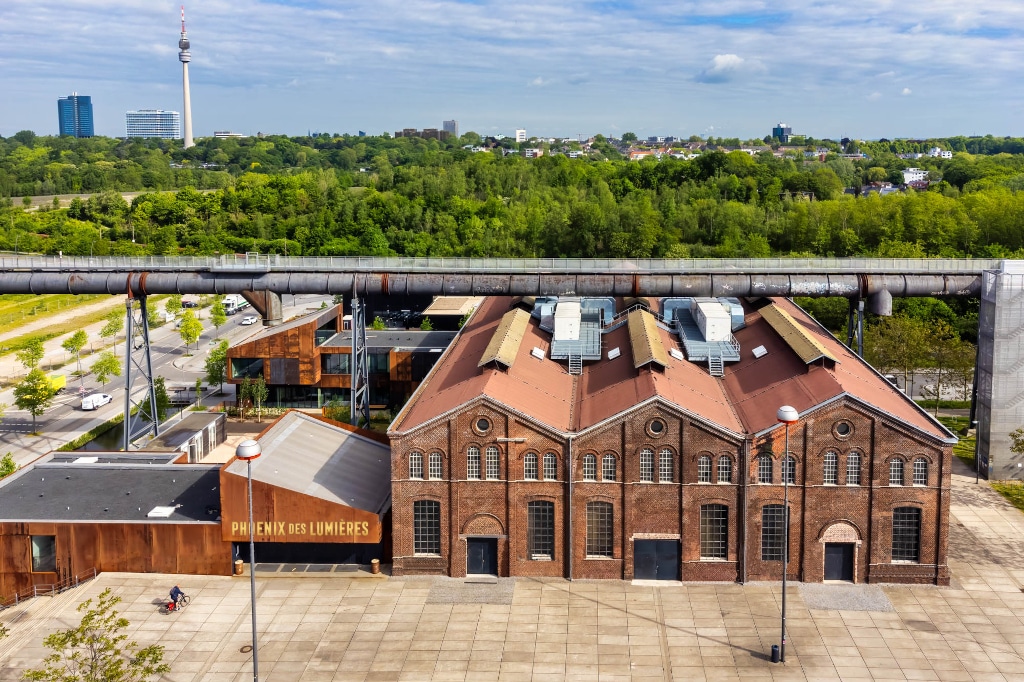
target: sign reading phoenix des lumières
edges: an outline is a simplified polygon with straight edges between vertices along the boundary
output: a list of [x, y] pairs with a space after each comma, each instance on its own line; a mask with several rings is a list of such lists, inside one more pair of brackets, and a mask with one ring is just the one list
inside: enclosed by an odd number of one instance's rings
[[[379, 526], [366, 521], [341, 520], [333, 521], [310, 521], [297, 522], [285, 521], [254, 521], [254, 535], [259, 541], [282, 542], [374, 542], [379, 541]], [[230, 535], [232, 539], [247, 539], [249, 534], [249, 524], [245, 521], [230, 521]]]

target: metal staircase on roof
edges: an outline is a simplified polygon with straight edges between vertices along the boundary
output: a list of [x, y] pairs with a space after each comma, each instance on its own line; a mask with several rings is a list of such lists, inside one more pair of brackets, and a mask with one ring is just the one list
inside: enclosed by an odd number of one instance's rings
[[583, 359], [581, 354], [571, 353], [568, 358], [569, 362], [569, 375], [582, 375]]
[[724, 376], [724, 362], [721, 355], [713, 354], [708, 354], [708, 367], [710, 376], [719, 377]]

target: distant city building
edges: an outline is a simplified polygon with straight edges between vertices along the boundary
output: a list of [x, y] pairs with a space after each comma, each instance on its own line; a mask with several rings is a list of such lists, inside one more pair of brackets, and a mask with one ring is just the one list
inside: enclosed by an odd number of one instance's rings
[[520, 143], [527, 141], [526, 131], [525, 129], [515, 129], [515, 142]]
[[126, 112], [126, 137], [131, 138], [150, 138], [177, 139], [182, 137], [179, 112], [150, 109], [139, 110]]
[[944, 150], [938, 147], [932, 147], [928, 154], [931, 157], [949, 159], [951, 159], [953, 155], [952, 151]]
[[235, 138], [243, 138], [248, 137], [243, 134], [230, 131], [214, 131], [214, 138], [220, 139]]
[[772, 129], [772, 137], [778, 140], [781, 144], [785, 144], [789, 143], [792, 133], [792, 129], [784, 123], [780, 122], [777, 126]]
[[451, 135], [448, 131], [435, 129], [428, 129], [418, 130], [414, 128], [409, 128], [394, 132], [394, 138], [405, 137], [417, 137], [427, 139], [435, 139], [443, 141], [448, 139]]
[[452, 137], [459, 138], [459, 124], [457, 120], [447, 120], [443, 121], [442, 128], [443, 131], [449, 133]]
[[902, 171], [904, 179], [904, 182], [908, 184], [914, 182], [926, 181], [928, 178], [929, 171], [924, 169], [916, 168], [909, 168]]
[[542, 149], [536, 148], [529, 148], [522, 151], [522, 155], [527, 158], [537, 158], [543, 156], [544, 153]]
[[78, 138], [90, 137], [94, 136], [94, 126], [93, 111], [90, 96], [80, 96], [74, 93], [70, 96], [58, 99], [59, 135], [66, 135]]

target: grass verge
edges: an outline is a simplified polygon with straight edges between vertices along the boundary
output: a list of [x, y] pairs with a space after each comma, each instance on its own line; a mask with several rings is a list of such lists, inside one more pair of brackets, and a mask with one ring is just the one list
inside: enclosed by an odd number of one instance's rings
[[1015, 507], [1024, 512], [1024, 482], [1014, 481], [992, 481], [990, 484], [993, 490], [997, 491]]
[[118, 414], [113, 418], [102, 424], [101, 424], [75, 439], [58, 448], [58, 451], [72, 451], [76, 450], [111, 428], [123, 422], [123, 414]]

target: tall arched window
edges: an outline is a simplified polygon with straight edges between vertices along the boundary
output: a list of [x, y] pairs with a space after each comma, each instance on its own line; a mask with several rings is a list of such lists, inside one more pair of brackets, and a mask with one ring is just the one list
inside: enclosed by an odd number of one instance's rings
[[701, 455], [698, 459], [698, 483], [711, 483], [711, 476], [712, 464], [711, 457], [706, 455]]
[[893, 509], [892, 522], [892, 549], [891, 556], [893, 562], [920, 562], [920, 554], [921, 509], [912, 507], [902, 507]]
[[640, 482], [653, 482], [653, 461], [654, 453], [652, 449], [648, 448], [644, 448], [640, 454]]
[[587, 521], [586, 552], [587, 557], [612, 557], [614, 542], [614, 517], [612, 504], [607, 502], [588, 502], [586, 507]]
[[732, 462], [730, 457], [726, 455], [719, 456], [717, 467], [717, 479], [718, 483], [731, 483]]
[[498, 479], [500, 476], [500, 454], [498, 448], [494, 446], [488, 446], [485, 451], [486, 457], [486, 479]]
[[674, 456], [671, 450], [666, 448], [659, 451], [659, 482], [666, 483], [670, 483], [674, 481]]
[[889, 486], [902, 486], [904, 481], [904, 463], [901, 459], [895, 458], [890, 461]]
[[480, 451], [478, 447], [472, 446], [467, 449], [467, 479], [480, 479]]
[[823, 483], [826, 485], [833, 485], [837, 484], [838, 476], [838, 456], [836, 452], [832, 451], [825, 452], [823, 463]]
[[423, 456], [421, 452], [411, 452], [409, 458], [409, 479], [423, 479]]
[[432, 500], [421, 500], [413, 502], [413, 526], [414, 554], [438, 555], [441, 551], [440, 532], [440, 503]]
[[429, 478], [434, 479], [441, 479], [443, 476], [443, 463], [442, 454], [439, 452], [433, 452], [429, 454], [429, 460], [428, 464], [429, 468], [428, 473]]
[[787, 456], [784, 460], [783, 474], [787, 483], [792, 485], [796, 483], [796, 462], [795, 458], [791, 456]]
[[616, 461], [614, 455], [607, 454], [603, 457], [602, 464], [602, 481], [613, 481], [617, 480]]
[[773, 462], [771, 454], [763, 454], [758, 457], [758, 483], [768, 484], [773, 482]]
[[527, 453], [524, 458], [524, 479], [529, 480], [537, 480], [538, 476], [538, 459], [536, 453]]
[[923, 458], [916, 458], [913, 463], [913, 477], [912, 481], [914, 486], [923, 486], [927, 485], [928, 471], [928, 462]]
[[557, 480], [557, 456], [552, 452], [547, 452], [543, 458], [543, 472], [544, 480]]
[[847, 485], [860, 485], [861, 461], [860, 453], [856, 451], [852, 451], [847, 455], [846, 482]]
[[596, 481], [596, 456], [592, 454], [586, 454], [583, 458], [583, 479], [587, 481]]

